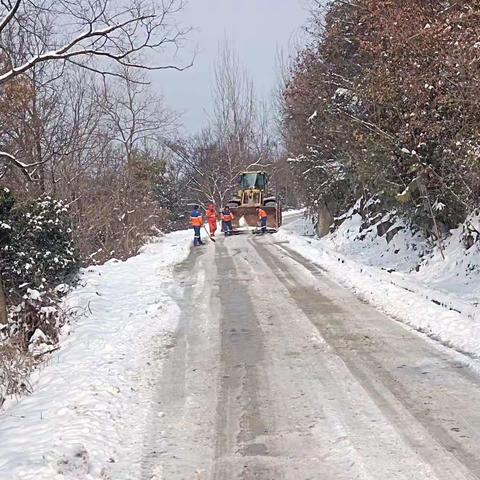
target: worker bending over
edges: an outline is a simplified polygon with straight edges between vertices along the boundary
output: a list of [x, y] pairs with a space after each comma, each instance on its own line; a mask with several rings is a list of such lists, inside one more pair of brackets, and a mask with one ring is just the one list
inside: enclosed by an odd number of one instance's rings
[[268, 214], [262, 208], [258, 207], [257, 206], [257, 211], [258, 217], [260, 221], [261, 225], [261, 234], [265, 234], [267, 230], [267, 222]]

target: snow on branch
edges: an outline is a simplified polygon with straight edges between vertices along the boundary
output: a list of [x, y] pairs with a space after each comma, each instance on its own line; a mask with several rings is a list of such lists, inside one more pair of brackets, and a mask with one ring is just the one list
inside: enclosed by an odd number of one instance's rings
[[[12, 39], [23, 38], [34, 47], [30, 49], [34, 54], [21, 60], [15, 60], [20, 57], [16, 51], [5, 51], [9, 59], [9, 65], [0, 76], [0, 85], [30, 70], [38, 64], [57, 60], [70, 61], [102, 74], [112, 74], [109, 65], [109, 61], [129, 67], [153, 70], [164, 69], [172, 69], [183, 70], [191, 65], [178, 66], [172, 63], [160, 64], [148, 64], [138, 60], [141, 54], [148, 51], [151, 59], [151, 52], [155, 50], [165, 53], [170, 47], [174, 52], [190, 29], [181, 29], [171, 18], [184, 7], [184, 0], [132, 0], [126, 3], [115, 0], [80, 0], [74, 3], [69, 0], [45, 0], [41, 2], [29, 2], [22, 0], [0, 2], [0, 34], [8, 36]], [[48, 35], [39, 36], [36, 32], [46, 28], [48, 24]]]
[[[167, 60], [173, 58], [190, 29], [179, 26], [174, 17], [184, 8], [185, 0], [14, 0], [0, 0], [0, 86], [5, 86], [17, 77], [34, 72], [37, 66], [54, 62], [62, 64], [68, 62], [99, 74], [125, 78], [122, 73], [130, 69], [158, 70], [163, 69], [185, 70], [192, 64], [180, 65]], [[28, 180], [35, 181], [36, 168], [44, 162], [24, 164], [13, 155], [4, 151], [0, 155], [0, 178], [6, 174], [10, 166], [18, 167]], [[157, 53], [163, 55], [164, 61]]]
[[[10, 164], [18, 168], [25, 176], [28, 180], [33, 182], [37, 180], [34, 176], [37, 167], [46, 162], [39, 162], [31, 164], [26, 164], [20, 161], [13, 155], [3, 151], [0, 151], [0, 163]], [[5, 170], [0, 176], [0, 179], [5, 174]]]

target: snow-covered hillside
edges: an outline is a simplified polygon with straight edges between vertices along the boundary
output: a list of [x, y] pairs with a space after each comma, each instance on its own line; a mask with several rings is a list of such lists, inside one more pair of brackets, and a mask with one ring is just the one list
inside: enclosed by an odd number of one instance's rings
[[406, 228], [399, 231], [389, 243], [378, 235], [375, 228], [360, 232], [361, 219], [360, 215], [350, 215], [335, 232], [322, 239], [314, 238], [310, 221], [302, 217], [284, 227], [278, 235], [284, 240], [288, 240], [292, 249], [296, 250], [310, 260], [326, 269], [334, 279], [351, 288], [387, 313], [447, 345], [476, 357], [480, 357], [480, 310], [478, 306], [480, 295], [480, 252], [477, 244], [466, 250], [462, 242], [463, 227], [452, 231], [444, 246], [444, 260], [438, 248], [431, 250], [422, 235], [412, 233]]

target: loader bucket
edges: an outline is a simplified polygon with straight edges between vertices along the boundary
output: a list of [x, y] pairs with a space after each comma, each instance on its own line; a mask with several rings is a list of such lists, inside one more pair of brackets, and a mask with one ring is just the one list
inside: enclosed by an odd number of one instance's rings
[[[259, 221], [257, 212], [255, 206], [242, 206], [231, 208], [235, 218], [233, 222], [233, 228], [250, 227], [258, 227], [260, 222]], [[277, 230], [281, 225], [281, 211], [275, 206], [263, 206], [262, 208], [267, 214], [267, 228]]]

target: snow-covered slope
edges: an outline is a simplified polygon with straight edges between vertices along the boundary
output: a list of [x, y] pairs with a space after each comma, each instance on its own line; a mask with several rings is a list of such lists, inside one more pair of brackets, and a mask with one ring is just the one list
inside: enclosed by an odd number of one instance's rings
[[278, 234], [281, 239], [289, 241], [289, 246], [328, 271], [331, 276], [389, 314], [447, 345], [476, 357], [480, 357], [480, 310], [478, 306], [480, 295], [480, 252], [477, 245], [465, 251], [461, 241], [462, 228], [453, 231], [444, 246], [445, 260], [437, 249], [430, 253], [425, 240], [406, 229], [399, 231], [389, 244], [373, 230], [360, 233], [360, 215], [352, 215], [332, 234], [322, 239], [304, 236], [309, 227], [309, 221], [302, 218], [286, 225]]
[[[462, 239], [465, 230], [463, 226], [451, 231], [449, 237], [443, 242], [444, 257], [438, 247], [432, 250], [425, 238], [418, 232], [413, 232], [404, 224], [400, 221], [395, 222], [402, 228], [388, 244], [383, 236], [378, 236], [374, 227], [360, 233], [361, 219], [360, 215], [356, 214], [343, 223], [335, 232], [325, 238], [324, 242], [330, 248], [362, 264], [408, 273], [412, 273], [410, 279], [445, 293], [446, 295], [453, 294], [468, 300], [475, 301], [480, 295], [480, 251], [478, 243], [467, 250]], [[467, 222], [475, 224], [480, 221], [476, 218], [470, 218]]]
[[[358, 214], [353, 214], [344, 221], [335, 232], [326, 237], [324, 242], [332, 248], [364, 264], [403, 271], [409, 271], [415, 267], [426, 253], [425, 239], [418, 233], [411, 232], [402, 221], [396, 218], [389, 230], [398, 229], [398, 231], [388, 244], [384, 236], [380, 237], [375, 226], [362, 230], [362, 217]], [[390, 220], [386, 214], [379, 222]]]
[[86, 269], [82, 274], [82, 285], [67, 297], [67, 305], [84, 313], [65, 335], [61, 343], [61, 348], [52, 358], [48, 365], [35, 375], [33, 395], [9, 404], [0, 417], [0, 480], [96, 480], [100, 479], [123, 480], [138, 478], [144, 422], [153, 401], [151, 387], [162, 366], [162, 355], [152, 353], [167, 345], [177, 322], [177, 306], [171, 298], [174, 265], [188, 255], [192, 233], [183, 231], [169, 234], [143, 248], [141, 253], [125, 262], [111, 261], [102, 266]]

